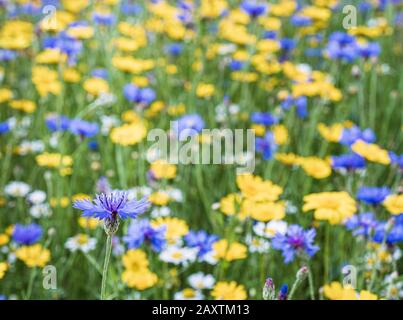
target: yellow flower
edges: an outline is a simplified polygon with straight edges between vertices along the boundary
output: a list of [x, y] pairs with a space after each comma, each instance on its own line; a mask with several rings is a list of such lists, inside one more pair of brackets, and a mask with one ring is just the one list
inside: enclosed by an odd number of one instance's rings
[[10, 238], [9, 237], [7, 234], [3, 233], [4, 234], [0, 234], [0, 246], [2, 246], [8, 243]]
[[245, 289], [243, 285], [239, 285], [234, 281], [228, 282], [224, 281], [220, 281], [215, 284], [215, 285], [211, 293], [211, 296], [216, 300], [246, 300], [247, 296]]
[[5, 274], [8, 269], [8, 264], [5, 262], [0, 262], [0, 281], [5, 275]]
[[246, 174], [242, 174], [237, 176], [236, 182], [244, 197], [252, 200], [259, 201], [276, 201], [283, 191], [281, 187], [272, 183], [272, 182], [268, 180], [264, 180], [260, 177], [248, 173]]
[[0, 88], [0, 103], [6, 102], [12, 99], [13, 95], [12, 91], [10, 89], [4, 88]]
[[154, 177], [157, 179], [163, 179], [163, 178], [167, 179], [171, 179], [176, 177], [176, 173], [177, 169], [175, 165], [170, 164], [164, 160], [157, 160], [152, 163], [150, 168], [152, 172]]
[[135, 272], [141, 272], [148, 269], [149, 263], [146, 253], [142, 250], [138, 249], [131, 249], [133, 250], [128, 250], [122, 258], [122, 261], [125, 268], [130, 271]]
[[13, 100], [15, 101], [11, 101], [10, 104], [11, 108], [22, 111], [26, 113], [32, 113], [36, 110], [36, 106], [35, 102], [28, 100]]
[[16, 254], [17, 258], [23, 261], [27, 266], [31, 268], [36, 267], [44, 267], [49, 260], [50, 260], [50, 252], [48, 249], [44, 248], [39, 244], [34, 244], [36, 245], [28, 246], [23, 246], [16, 250]]
[[89, 93], [94, 96], [98, 96], [103, 93], [107, 93], [109, 90], [109, 86], [107, 81], [101, 78], [94, 77], [86, 80], [83, 85], [84, 89]]
[[84, 40], [92, 38], [94, 34], [94, 29], [90, 26], [74, 26], [76, 27], [71, 27], [67, 30], [67, 34], [71, 37], [82, 40]]
[[189, 232], [189, 228], [185, 220], [173, 217], [161, 217], [151, 221], [151, 224], [153, 227], [166, 226], [166, 231], [165, 235], [166, 239], [170, 242], [174, 242]]
[[80, 81], [81, 77], [80, 73], [76, 70], [72, 68], [67, 68], [69, 69], [65, 69], [63, 73], [63, 77], [64, 81], [71, 83], [76, 83]]
[[264, 136], [266, 130], [264, 125], [254, 124], [251, 127], [252, 130], [254, 130], [256, 136]]
[[400, 195], [395, 194], [397, 195], [389, 195], [383, 202], [383, 204], [385, 207], [391, 214], [395, 215], [399, 215], [403, 213], [403, 194], [398, 194]]
[[298, 156], [293, 153], [276, 153], [275, 155], [275, 159], [281, 162], [286, 165], [295, 165], [299, 163], [300, 157]]
[[366, 290], [361, 290], [360, 293], [357, 292], [350, 286], [343, 287], [339, 282], [332, 282], [332, 283], [325, 285], [323, 289], [325, 297], [331, 300], [378, 300], [378, 296]]
[[305, 212], [312, 210], [314, 210], [315, 219], [320, 220], [326, 220], [333, 224], [338, 224], [342, 223], [346, 219], [352, 217], [357, 210], [355, 200], [346, 192], [324, 192], [320, 193], [316, 193], [310, 194], [304, 197], [304, 201], [303, 210]]
[[72, 166], [73, 162], [72, 156], [62, 155], [58, 153], [48, 153], [46, 152], [36, 156], [36, 161], [39, 166], [53, 168], [59, 168], [68, 167]]
[[330, 164], [326, 161], [322, 159], [315, 157], [303, 157], [299, 158], [298, 162], [306, 173], [316, 179], [323, 179], [331, 175], [332, 170]]
[[330, 126], [326, 126], [325, 124], [321, 123], [317, 127], [319, 132], [323, 138], [330, 142], [339, 142], [342, 135], [343, 127], [343, 125], [339, 123], [334, 124]]
[[169, 201], [170, 199], [169, 195], [165, 192], [161, 191], [158, 191], [151, 194], [148, 199], [152, 204], [162, 206], [166, 205]]
[[62, 86], [58, 79], [59, 77], [57, 72], [48, 68], [44, 66], [37, 66], [32, 68], [32, 81], [41, 97], [46, 96], [51, 93], [51, 94], [58, 95], [61, 91]]
[[224, 0], [202, 0], [200, 6], [200, 13], [201, 17], [208, 18], [216, 18], [218, 17], [227, 9], [228, 5], [226, 1]]
[[272, 127], [272, 131], [274, 136], [275, 143], [278, 145], [282, 145], [286, 144], [289, 138], [288, 129], [284, 125], [278, 124], [280, 125], [275, 125]]
[[127, 284], [128, 287], [133, 288], [137, 290], [144, 290], [154, 286], [158, 281], [158, 278], [156, 274], [147, 269], [139, 272], [134, 272], [130, 270], [127, 270], [123, 271], [122, 276], [122, 281]]
[[354, 152], [360, 155], [366, 159], [370, 161], [386, 165], [390, 164], [391, 161], [387, 151], [379, 147], [378, 145], [374, 144], [367, 143], [361, 140], [357, 140], [351, 147]]
[[125, 124], [119, 127], [112, 129], [110, 136], [112, 142], [125, 146], [135, 145], [144, 139], [147, 133], [146, 128], [142, 121], [137, 123]]
[[218, 259], [222, 259], [227, 261], [231, 261], [246, 258], [247, 254], [247, 247], [244, 245], [238, 242], [232, 242], [229, 244], [227, 239], [223, 239], [214, 243], [212, 247], [214, 252], [214, 257]]
[[67, 55], [59, 50], [60, 49], [45, 49], [45, 50], [41, 52], [36, 56], [35, 61], [39, 64], [55, 64], [64, 63], [67, 59]]
[[196, 89], [196, 95], [199, 97], [203, 98], [207, 98], [211, 97], [214, 93], [215, 92], [215, 88], [213, 84], [199, 83]]
[[285, 217], [285, 203], [282, 201], [276, 203], [267, 201], [261, 202], [257, 202], [247, 199], [242, 203], [241, 216], [249, 216], [256, 220], [260, 221], [265, 222], [272, 220], [279, 220]]
[[101, 223], [99, 219], [95, 218], [80, 217], [78, 220], [78, 225], [79, 223], [80, 227], [93, 230], [94, 229], [98, 227]]
[[232, 193], [220, 199], [220, 211], [227, 215], [234, 215], [239, 212], [241, 204], [242, 199], [241, 195], [240, 195], [236, 193]]

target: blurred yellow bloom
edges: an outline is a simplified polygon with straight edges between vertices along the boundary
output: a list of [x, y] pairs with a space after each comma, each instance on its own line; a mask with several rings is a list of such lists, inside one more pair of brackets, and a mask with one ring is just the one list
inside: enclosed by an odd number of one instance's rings
[[79, 217], [78, 222], [79, 226], [86, 229], [90, 229], [92, 230], [97, 228], [101, 223], [99, 219], [90, 217]]
[[158, 282], [158, 278], [156, 274], [147, 269], [139, 272], [134, 272], [130, 270], [127, 270], [123, 271], [122, 276], [122, 281], [127, 284], [128, 287], [131, 288], [142, 291], [143, 290], [147, 289], [154, 286]]
[[339, 123], [334, 124], [330, 126], [326, 126], [325, 124], [321, 123], [317, 126], [319, 132], [323, 138], [330, 142], [339, 142], [342, 135], [343, 127], [343, 125]]
[[394, 195], [389, 195], [383, 202], [384, 207], [392, 214], [395, 215], [399, 215], [403, 213], [403, 194], [396, 194]]
[[301, 166], [306, 173], [316, 179], [322, 179], [326, 178], [331, 175], [332, 171], [330, 164], [325, 160], [321, 159], [317, 157], [300, 157], [297, 161]]
[[166, 231], [165, 235], [168, 241], [173, 242], [177, 240], [181, 237], [185, 235], [189, 232], [189, 228], [185, 220], [173, 217], [161, 217], [151, 221], [151, 225], [154, 227], [157, 227], [165, 225], [166, 227]]
[[34, 244], [36, 245], [28, 246], [23, 246], [16, 250], [16, 257], [24, 262], [27, 266], [31, 268], [36, 267], [44, 267], [46, 264], [50, 259], [50, 252], [48, 249], [44, 248], [39, 244]]
[[374, 162], [386, 165], [390, 164], [391, 161], [389, 155], [388, 156], [388, 151], [381, 148], [378, 145], [374, 144], [367, 143], [361, 140], [357, 140], [351, 147], [353, 151], [368, 160]]
[[5, 275], [5, 274], [8, 269], [8, 264], [5, 262], [0, 262], [0, 281]]
[[12, 99], [13, 95], [12, 91], [10, 89], [4, 88], [0, 88], [0, 103], [6, 102]]
[[323, 289], [325, 297], [331, 300], [378, 300], [377, 295], [363, 289], [360, 293], [357, 292], [350, 286], [343, 287], [341, 283], [337, 282], [332, 282], [332, 283], [325, 285]]
[[152, 172], [154, 177], [157, 179], [171, 179], [176, 177], [176, 173], [177, 169], [175, 165], [169, 164], [167, 161], [163, 160], [156, 160], [151, 164], [150, 168]]
[[222, 259], [226, 261], [230, 261], [242, 259], [246, 258], [247, 254], [247, 247], [244, 245], [238, 242], [233, 242], [229, 243], [227, 239], [221, 239], [213, 244], [212, 246], [214, 254], [214, 257], [218, 259]]
[[26, 113], [33, 113], [36, 109], [37, 108], [36, 103], [30, 100], [14, 100], [10, 102], [10, 107], [14, 109], [22, 111]]
[[2, 246], [8, 243], [10, 238], [9, 237], [7, 234], [3, 233], [1, 234], [0, 235], [0, 246]]
[[216, 300], [246, 300], [247, 296], [246, 291], [243, 285], [239, 285], [234, 281], [228, 282], [222, 281], [218, 281], [215, 285], [212, 291], [211, 292], [211, 296]]
[[127, 146], [134, 145], [142, 141], [146, 137], [147, 131], [145, 125], [141, 122], [136, 123], [126, 124], [119, 127], [113, 128], [110, 134], [111, 141], [115, 143], [123, 146]]
[[214, 93], [215, 92], [215, 88], [214, 85], [205, 83], [199, 83], [196, 89], [196, 95], [199, 97], [203, 98], [207, 98], [211, 97]]
[[148, 198], [148, 199], [152, 204], [162, 206], [167, 205], [170, 199], [169, 195], [165, 192], [161, 191], [159, 191], [152, 193]]
[[320, 193], [313, 193], [303, 197], [304, 203], [303, 208], [302, 208], [304, 212], [314, 210], [314, 215], [315, 219], [320, 220], [326, 220], [332, 224], [338, 224], [342, 223], [346, 219], [352, 217], [357, 210], [356, 201], [346, 192], [324, 192]]
[[253, 176], [252, 174], [246, 173], [237, 176], [236, 182], [244, 197], [256, 201], [276, 201], [283, 191], [281, 187], [273, 183], [269, 180], [264, 180], [258, 176]]
[[90, 94], [94, 96], [99, 96], [100, 94], [109, 92], [109, 85], [107, 81], [101, 78], [94, 77], [86, 80], [83, 85], [83, 88]]
[[272, 127], [272, 131], [274, 136], [275, 143], [278, 145], [283, 145], [287, 143], [289, 138], [288, 130], [287, 127], [281, 124], [277, 124], [279, 125], [275, 125]]

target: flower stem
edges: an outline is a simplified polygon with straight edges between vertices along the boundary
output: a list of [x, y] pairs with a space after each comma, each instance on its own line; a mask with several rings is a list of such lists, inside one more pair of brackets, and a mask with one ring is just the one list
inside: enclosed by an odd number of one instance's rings
[[308, 275], [309, 287], [311, 300], [315, 300], [314, 288], [313, 277], [311, 269], [311, 267], [309, 264], [308, 271]]
[[107, 237], [106, 247], [106, 251], [103, 269], [102, 277], [101, 296], [101, 300], [105, 300], [106, 288], [107, 275], [108, 271], [110, 257], [111, 253], [112, 245], [112, 237], [113, 236], [109, 235]]

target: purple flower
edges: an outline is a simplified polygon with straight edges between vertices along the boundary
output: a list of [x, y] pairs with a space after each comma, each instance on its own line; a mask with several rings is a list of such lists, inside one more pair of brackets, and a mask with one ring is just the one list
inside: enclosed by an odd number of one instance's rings
[[364, 186], [360, 188], [359, 189], [357, 193], [357, 197], [360, 201], [365, 202], [365, 203], [374, 205], [383, 202], [386, 197], [390, 194], [390, 189], [386, 187], [366, 187]]
[[358, 215], [355, 215], [346, 221], [345, 225], [348, 230], [353, 230], [352, 234], [355, 236], [359, 235], [367, 237], [374, 231], [378, 224], [378, 222], [375, 218], [374, 214], [371, 212], [365, 212], [367, 213], [362, 213]]
[[42, 227], [36, 223], [32, 223], [27, 225], [16, 224], [13, 231], [12, 236], [13, 240], [18, 243], [20, 244], [27, 245], [31, 245], [38, 241], [42, 236]]
[[318, 246], [314, 244], [314, 239], [316, 235], [315, 229], [304, 230], [301, 226], [297, 225], [292, 225], [288, 227], [286, 234], [276, 233], [272, 241], [272, 247], [277, 250], [281, 250], [284, 258], [284, 262], [287, 263], [291, 262], [295, 259], [296, 255], [305, 254], [311, 257], [319, 250]]
[[251, 115], [251, 120], [253, 123], [260, 124], [266, 126], [268, 126], [279, 123], [278, 122], [278, 117], [275, 116], [268, 112], [253, 112]]
[[150, 223], [148, 219], [143, 219], [139, 220], [136, 220], [131, 223], [127, 232], [127, 235], [123, 237], [123, 241], [127, 244], [129, 249], [134, 249], [140, 247], [144, 243], [149, 243], [154, 251], [159, 252], [162, 250], [166, 243], [165, 235], [166, 231], [166, 226], [161, 226], [154, 228]]
[[149, 208], [150, 204], [146, 198], [139, 200], [128, 200], [126, 191], [114, 191], [108, 194], [102, 193], [96, 196], [95, 200], [93, 201], [86, 199], [74, 201], [73, 207], [83, 211], [83, 217], [94, 217], [101, 220], [106, 219], [116, 220], [118, 216], [120, 219], [132, 218], [136, 218], [138, 215], [143, 213]]

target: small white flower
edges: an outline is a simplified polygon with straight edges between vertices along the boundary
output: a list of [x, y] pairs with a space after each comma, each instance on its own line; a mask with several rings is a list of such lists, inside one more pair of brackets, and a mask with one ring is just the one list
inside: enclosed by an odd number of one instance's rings
[[214, 285], [215, 281], [214, 277], [210, 274], [204, 274], [203, 272], [199, 272], [189, 276], [188, 281], [191, 287], [192, 287], [197, 290], [207, 289], [211, 289]]
[[15, 181], [13, 182], [11, 182], [5, 186], [5, 190], [4, 190], [6, 194], [15, 197], [24, 197], [28, 194], [31, 189], [31, 187], [27, 184], [23, 182]]
[[95, 238], [90, 237], [85, 234], [79, 234], [75, 236], [68, 238], [65, 244], [65, 247], [71, 251], [74, 252], [78, 250], [82, 251], [82, 252], [86, 253], [94, 249], [95, 249], [97, 241]]
[[202, 300], [204, 297], [202, 293], [196, 290], [189, 288], [187, 288], [183, 290], [174, 294], [174, 300]]
[[28, 195], [27, 199], [31, 204], [35, 205], [43, 203], [46, 199], [46, 193], [43, 191], [39, 190], [35, 190]]
[[253, 253], [254, 252], [263, 253], [268, 252], [268, 251], [270, 248], [270, 243], [266, 240], [260, 238], [254, 237], [248, 237], [247, 239], [246, 237], [246, 242], [249, 246], [249, 251]]
[[261, 222], [256, 223], [253, 228], [253, 229], [256, 234], [257, 235], [262, 237], [271, 238], [277, 233], [285, 234], [287, 230], [287, 223], [283, 221], [273, 220], [267, 223]]
[[161, 207], [156, 207], [152, 209], [151, 214], [150, 214], [152, 218], [165, 217], [170, 215], [171, 211], [169, 207], [163, 206]]
[[167, 190], [167, 192], [170, 198], [177, 202], [182, 202], [183, 200], [183, 194], [181, 190], [179, 189], [174, 188]]
[[47, 203], [43, 203], [41, 204], [33, 205], [29, 210], [30, 215], [35, 218], [48, 217], [52, 215], [52, 212], [50, 207]]
[[119, 119], [115, 116], [107, 116], [103, 115], [102, 117], [101, 115], [101, 133], [106, 136], [107, 135], [108, 135], [112, 128], [118, 126], [120, 123]]
[[19, 146], [19, 154], [24, 155], [25, 155], [32, 153], [39, 153], [44, 151], [44, 144], [43, 142], [39, 140], [31, 141], [23, 140]]
[[162, 251], [160, 255], [160, 259], [165, 262], [172, 263], [178, 265], [180, 264], [185, 265], [196, 260], [197, 256], [197, 251], [199, 251], [195, 248], [190, 248], [174, 246], [169, 246], [163, 251]]

